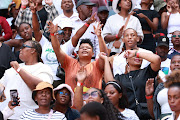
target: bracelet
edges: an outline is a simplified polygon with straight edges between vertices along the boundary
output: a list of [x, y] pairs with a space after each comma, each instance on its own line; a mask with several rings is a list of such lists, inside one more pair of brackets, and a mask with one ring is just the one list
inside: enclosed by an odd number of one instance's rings
[[50, 33], [51, 36], [54, 36], [54, 33]]
[[118, 34], [116, 34], [116, 39], [120, 39], [118, 36]]
[[77, 86], [83, 86], [83, 83], [82, 83], [78, 81], [77, 84]]
[[152, 99], [153, 97], [153, 95], [149, 95], [151, 96], [145, 96], [147, 100], [148, 99]]
[[26, 6], [21, 5], [23, 6], [20, 7], [26, 9]]
[[21, 69], [21, 67], [20, 66], [17, 70], [16, 69], [17, 73], [19, 73]]
[[89, 27], [89, 24], [87, 23], [83, 24], [87, 27]]
[[139, 53], [137, 51], [136, 56], [138, 59], [139, 57]]

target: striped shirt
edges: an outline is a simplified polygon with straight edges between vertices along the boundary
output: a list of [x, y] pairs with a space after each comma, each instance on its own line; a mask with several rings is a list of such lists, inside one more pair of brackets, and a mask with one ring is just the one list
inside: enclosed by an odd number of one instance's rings
[[42, 114], [37, 112], [33, 109], [29, 109], [31, 110], [26, 110], [22, 115], [20, 118], [20, 120], [63, 120], [67, 120], [64, 114], [62, 113], [57, 111], [53, 112], [52, 117], [51, 115], [50, 119], [47, 118], [49, 118], [49, 114]]

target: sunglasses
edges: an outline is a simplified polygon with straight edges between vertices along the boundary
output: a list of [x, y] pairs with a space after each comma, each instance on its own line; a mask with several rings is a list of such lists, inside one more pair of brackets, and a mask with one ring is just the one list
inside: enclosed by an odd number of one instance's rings
[[180, 39], [180, 35], [172, 35], [173, 38], [179, 37]]
[[87, 93], [83, 94], [83, 100], [87, 100], [89, 97], [90, 96], [94, 98], [97, 98], [98, 96], [98, 91], [94, 91], [90, 93], [91, 94]]
[[26, 45], [27, 44], [23, 44], [20, 49], [24, 49], [25, 47], [30, 48], [34, 48], [34, 47]]
[[65, 95], [66, 96], [70, 96], [70, 94], [68, 93], [64, 93], [66, 92], [59, 91], [59, 94], [60, 96]]

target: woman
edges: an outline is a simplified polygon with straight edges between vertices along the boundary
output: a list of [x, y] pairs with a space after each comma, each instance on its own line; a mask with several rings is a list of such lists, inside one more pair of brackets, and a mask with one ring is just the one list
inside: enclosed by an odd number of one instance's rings
[[81, 116], [81, 118], [79, 119], [84, 120], [110, 120], [108, 119], [107, 118], [107, 111], [103, 105], [101, 103], [97, 102], [93, 102], [89, 103], [82, 107], [81, 112], [80, 110]]
[[37, 106], [34, 102], [31, 97], [32, 91], [36, 86], [39, 82], [44, 81], [48, 82], [52, 84], [53, 81], [52, 76], [52, 72], [50, 68], [42, 63], [41, 56], [42, 49], [39, 43], [35, 41], [26, 41], [22, 46], [20, 50], [20, 53], [19, 58], [25, 63], [18, 64], [17, 60], [10, 63], [12, 67], [10, 69], [6, 70], [4, 75], [0, 81], [1, 85], [2, 83], [4, 87], [5, 85], [5, 94], [7, 98], [4, 102], [0, 103], [0, 109], [4, 108], [8, 103], [9, 100], [10, 102], [10, 96], [9, 96], [11, 88], [12, 89], [17, 89], [18, 93], [18, 95], [21, 99], [21, 102], [19, 107], [16, 107], [14, 111], [16, 113], [9, 119], [19, 119], [20, 115], [22, 115], [23, 112], [28, 109], [33, 109], [37, 107]]
[[84, 81], [86, 77], [86, 69], [85, 71], [83, 67], [79, 70], [81, 71], [78, 71], [77, 76], [77, 85], [74, 98], [74, 104], [76, 108], [76, 109], [80, 111], [84, 104], [86, 104], [92, 102], [98, 102], [100, 103], [106, 108], [107, 112], [107, 116], [108, 120], [121, 120], [122, 117], [123, 119], [123, 116], [119, 112], [112, 104], [105, 93], [103, 92], [105, 91], [95, 88], [91, 88], [87, 90], [85, 94], [83, 94], [83, 89], [82, 89], [83, 87]]
[[129, 109], [128, 108], [128, 100], [124, 92], [122, 85], [119, 85], [121, 84], [117, 81], [111, 81], [107, 83], [106, 82], [105, 90], [104, 90], [107, 95], [107, 97], [111, 100], [112, 104], [116, 107], [123, 116], [125, 116], [126, 120], [139, 120], [138, 116], [137, 116], [133, 110]]
[[80, 113], [76, 110], [71, 108], [71, 106], [73, 106], [74, 93], [69, 85], [65, 84], [60, 84], [59, 86], [54, 89], [55, 99], [56, 99], [55, 103], [53, 107], [53, 110], [55, 110], [65, 114], [66, 118], [69, 120], [74, 120], [80, 118]]
[[173, 111], [173, 113], [169, 119], [167, 120], [180, 120], [180, 70], [177, 70], [173, 72], [168, 76], [166, 77], [167, 81], [165, 83], [165, 87], [169, 88], [168, 89], [168, 102], [172, 111]]
[[[153, 87], [154, 81], [155, 80], [148, 80], [146, 84], [146, 95], [148, 96], [152, 96], [154, 92], [154, 95], [152, 98], [147, 100], [148, 105], [150, 114], [156, 119], [158, 119], [169, 118], [172, 112], [168, 103], [168, 89], [164, 87], [164, 83], [161, 83], [156, 87], [155, 92], [154, 91], [154, 85]], [[176, 55], [172, 57], [171, 61], [170, 68], [172, 72], [178, 70], [180, 70], [180, 55]]]
[[58, 119], [59, 120], [66, 120], [66, 119], [65, 115], [57, 111], [55, 111], [50, 108], [51, 104], [53, 104], [53, 103], [55, 100], [53, 89], [53, 86], [50, 84], [46, 82], [41, 82], [35, 87], [37, 88], [33, 90], [32, 94], [32, 98], [39, 107], [37, 109], [33, 109], [25, 111], [20, 118], [20, 120], [29, 120], [33, 119], [40, 120], [40, 119], [47, 120], [45, 119], [50, 120], [54, 120], [52, 119], [56, 120]]
[[169, 45], [171, 49], [173, 46], [173, 45], [171, 41], [171, 33], [173, 33], [175, 31], [180, 31], [180, 24], [178, 20], [180, 19], [179, 6], [179, 0], [166, 0], [167, 2], [167, 12], [163, 12], [161, 16], [161, 25], [163, 29], [167, 29], [167, 31], [168, 35], [167, 35], [170, 41], [169, 43], [171, 44]]
[[158, 13], [154, 10], [150, 10], [151, 5], [153, 4], [153, 0], [141, 0], [141, 9], [136, 11], [135, 10], [136, 14], [135, 16], [140, 20], [140, 21], [142, 28], [144, 36], [144, 39], [141, 45], [139, 45], [139, 47], [149, 50], [155, 53], [156, 44], [155, 43], [155, 39], [154, 39], [152, 34], [157, 30], [158, 24], [158, 17], [159, 17]]
[[121, 52], [123, 47], [122, 40], [122, 34], [124, 30], [128, 28], [132, 28], [136, 31], [139, 38], [141, 41], [143, 38], [143, 34], [142, 30], [141, 25], [138, 19], [130, 14], [129, 13], [132, 7], [132, 1], [130, 0], [113, 0], [113, 9], [117, 14], [110, 16], [107, 21], [103, 29], [103, 36], [105, 36], [104, 39], [108, 44], [109, 42], [108, 48], [111, 49], [111, 55], [116, 54], [114, 53], [119, 53]]

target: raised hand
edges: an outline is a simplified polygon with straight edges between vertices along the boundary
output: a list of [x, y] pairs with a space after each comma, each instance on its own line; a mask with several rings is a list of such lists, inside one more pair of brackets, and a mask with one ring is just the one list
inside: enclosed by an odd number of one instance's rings
[[107, 53], [101, 52], [100, 51], [99, 58], [100, 58], [104, 60], [108, 59], [108, 58], [106, 54]]
[[18, 62], [17, 61], [13, 61], [11, 62], [10, 63], [11, 67], [12, 67], [17, 71], [18, 68], [20, 67]]
[[53, 21], [48, 21], [48, 26], [47, 26], [49, 30], [49, 32], [53, 34], [57, 32], [58, 28], [58, 27], [57, 23], [55, 26], [52, 22]]
[[27, 1], [29, 0], [21, 0], [21, 5], [23, 6], [27, 6], [29, 2]]
[[81, 68], [80, 66], [80, 70], [79, 70], [76, 75], [77, 81], [78, 81], [82, 83], [84, 83], [85, 78], [86, 80], [87, 74], [87, 73], [83, 65]]
[[101, 36], [101, 29], [103, 25], [102, 23], [101, 25], [99, 21], [97, 26], [96, 28], [93, 24], [94, 31], [97, 36]]
[[38, 5], [38, 3], [33, 2], [35, 1], [30, 1], [29, 5], [32, 13], [36, 13], [37, 9], [36, 9]]
[[96, 11], [90, 18], [87, 22], [88, 25], [89, 23], [89, 25], [94, 22], [96, 21], [96, 17], [95, 19]]
[[53, 0], [45, 0], [45, 3], [49, 5], [50, 6], [53, 4]]
[[171, 13], [172, 12], [172, 8], [171, 5], [168, 4], [167, 7], [166, 7], [168, 12]]
[[146, 96], [149, 96], [153, 95], [154, 89], [154, 78], [149, 78], [146, 82], [145, 90], [146, 94]]
[[122, 37], [124, 30], [124, 24], [120, 29], [118, 33], [118, 38], [120, 39]]
[[[9, 101], [8, 106], [11, 110], [12, 109], [16, 107], [17, 106], [20, 106], [20, 104], [16, 105], [16, 106], [12, 106], [12, 102], [14, 101]], [[18, 104], [20, 102], [19, 99], [21, 98], [18, 98]]]

